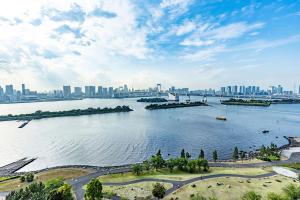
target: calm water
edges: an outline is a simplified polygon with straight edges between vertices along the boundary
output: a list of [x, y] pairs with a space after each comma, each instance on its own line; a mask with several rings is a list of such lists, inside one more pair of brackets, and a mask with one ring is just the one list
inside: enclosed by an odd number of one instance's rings
[[[198, 156], [200, 147], [204, 149], [207, 157], [211, 158], [212, 149], [217, 149], [221, 158], [230, 158], [234, 146], [247, 151], [252, 147], [273, 142], [281, 146], [287, 142], [282, 136], [286, 135], [293, 136], [300, 136], [300, 105], [273, 105], [268, 108], [227, 106], [219, 105], [219, 98], [209, 98], [210, 107], [197, 107], [149, 111], [144, 109], [145, 103], [137, 103], [135, 99], [114, 99], [110, 100], [94, 99], [87, 99], [80, 101], [46, 102], [40, 103], [0, 105], [0, 115], [6, 114], [29, 113], [38, 110], [46, 111], [67, 110], [75, 108], [102, 107], [108, 107], [120, 105], [128, 105], [136, 111], [128, 113], [116, 113], [100, 115], [45, 119], [33, 121], [22, 129], [17, 128], [22, 122], [0, 122], [0, 166], [24, 157], [39, 157], [36, 161], [24, 168], [23, 170], [31, 170], [60, 165], [76, 164], [99, 165], [115, 165], [131, 163], [145, 160], [159, 149], [161, 149], [165, 157], [178, 155], [183, 147], [194, 156]], [[218, 121], [214, 118], [218, 115], [227, 116], [228, 122]], [[261, 130], [270, 130], [269, 134], [261, 134]], [[191, 100], [197, 100], [196, 96]]]

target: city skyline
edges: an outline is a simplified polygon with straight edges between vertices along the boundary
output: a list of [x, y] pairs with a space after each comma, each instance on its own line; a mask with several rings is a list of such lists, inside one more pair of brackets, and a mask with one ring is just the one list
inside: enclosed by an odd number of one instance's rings
[[1, 4], [0, 12], [0, 40], [0, 85], [20, 85], [25, 82], [35, 90], [43, 91], [59, 87], [66, 84], [75, 85], [96, 85], [100, 82], [104, 85], [121, 85], [125, 83], [136, 88], [144, 88], [158, 82], [169, 87], [173, 85], [195, 89], [200, 88], [218, 88], [223, 85], [259, 85], [266, 88], [276, 82], [293, 91], [299, 85], [300, 63], [298, 56], [300, 48], [300, 1], [253, 1], [249, 2], [241, 1], [229, 1], [163, 0], [139, 2], [134, 0], [118, 0], [110, 1], [94, 0], [86, 1], [80, 0], [58, 1], [21, 1], [12, 0]]

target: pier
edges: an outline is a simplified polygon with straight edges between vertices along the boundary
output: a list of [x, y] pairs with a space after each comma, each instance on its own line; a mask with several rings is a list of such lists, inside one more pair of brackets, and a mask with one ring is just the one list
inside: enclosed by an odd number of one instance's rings
[[0, 176], [9, 175], [13, 174], [14, 173], [27, 165], [36, 160], [36, 158], [33, 158], [29, 159], [25, 157], [26, 158], [23, 158], [17, 161], [11, 163], [4, 166], [0, 167]]
[[29, 121], [26, 121], [19, 126], [18, 128], [23, 128], [32, 120], [27, 120]]

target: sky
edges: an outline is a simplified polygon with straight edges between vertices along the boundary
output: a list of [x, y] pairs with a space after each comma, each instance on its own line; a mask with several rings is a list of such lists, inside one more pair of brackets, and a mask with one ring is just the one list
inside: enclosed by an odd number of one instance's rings
[[162, 88], [166, 89], [171, 86], [182, 87], [188, 87], [192, 89], [209, 88], [217, 88], [228, 85], [258, 85], [266, 88], [272, 85], [280, 84], [291, 90], [296, 86], [300, 86], [300, 0], [167, 0], [18, 0], [0, 1], [0, 85], [13, 84], [18, 88], [24, 82], [27, 87], [37, 90], [61, 89], [63, 85], [79, 86], [90, 85], [117, 86], [126, 84], [131, 88], [144, 88], [153, 87], [158, 83], [162, 83]]

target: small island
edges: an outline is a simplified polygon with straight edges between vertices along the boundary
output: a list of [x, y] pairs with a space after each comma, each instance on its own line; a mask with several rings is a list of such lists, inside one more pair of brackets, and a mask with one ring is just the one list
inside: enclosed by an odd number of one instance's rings
[[236, 99], [230, 98], [232, 99], [226, 100], [221, 101], [221, 104], [226, 105], [230, 105], [247, 106], [259, 106], [268, 107], [272, 104], [271, 103], [270, 101], [262, 100], [257, 100], [253, 99], [249, 100], [240, 99]]
[[180, 103], [176, 103], [160, 104], [151, 104], [145, 107], [145, 109], [151, 110], [164, 109], [178, 108], [187, 107], [204, 106], [208, 106], [208, 104], [198, 101], [196, 102], [192, 102]]
[[24, 114], [14, 115], [11, 114], [0, 116], [0, 121], [14, 121], [18, 120], [23, 121], [27, 121], [39, 119], [48, 118], [60, 117], [73, 116], [90, 115], [99, 114], [112, 113], [127, 112], [134, 111], [128, 106], [118, 106], [114, 108], [90, 108], [82, 110], [81, 109], [77, 109], [66, 111], [52, 111], [54, 112], [46, 111], [40, 111], [40, 110], [33, 113], [28, 114]]
[[155, 103], [168, 102], [168, 100], [164, 98], [140, 98], [142, 99], [138, 99], [137, 102], [142, 102], [151, 103]]
[[300, 104], [300, 99], [281, 99], [279, 100], [273, 100], [271, 101], [273, 105], [274, 104]]

